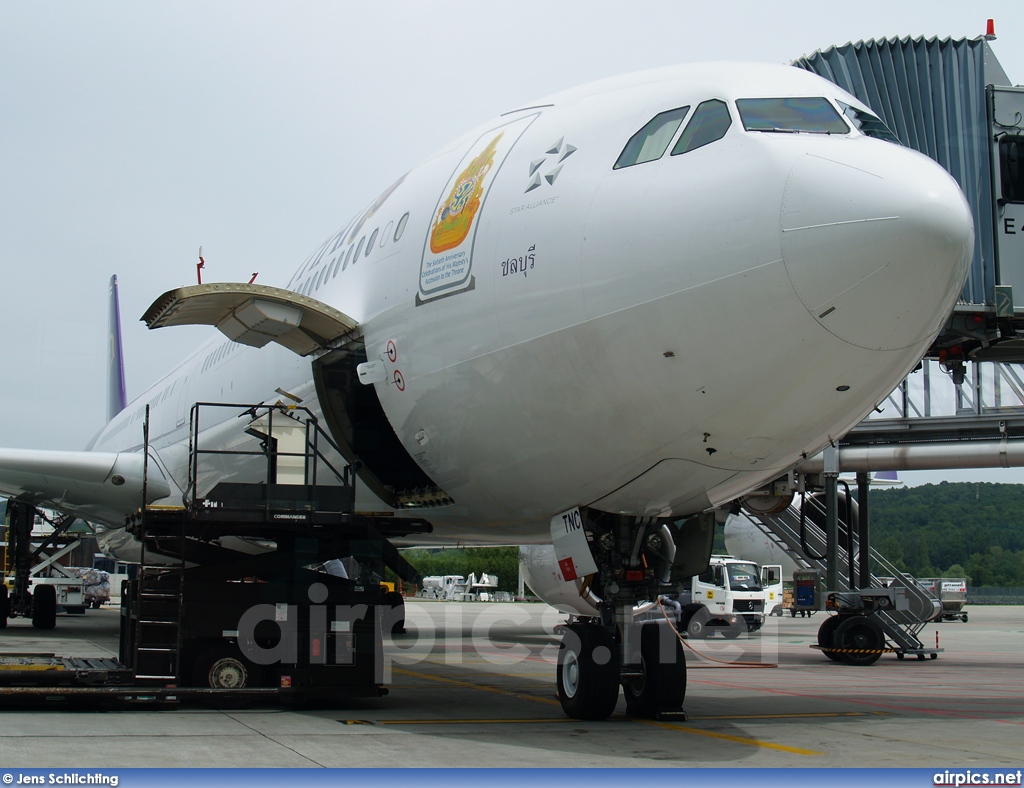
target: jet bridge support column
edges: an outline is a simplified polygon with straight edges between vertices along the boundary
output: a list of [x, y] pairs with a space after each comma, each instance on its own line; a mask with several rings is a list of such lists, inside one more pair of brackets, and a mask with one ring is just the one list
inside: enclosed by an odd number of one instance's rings
[[858, 515], [857, 519], [858, 529], [858, 588], [866, 589], [871, 587], [870, 557], [870, 525], [869, 492], [870, 482], [868, 472], [861, 471], [856, 474], [858, 494]]
[[838, 573], [839, 546], [838, 541], [838, 450], [834, 445], [830, 445], [824, 449], [824, 466], [826, 517], [827, 573], [826, 580], [828, 591], [839, 590]]

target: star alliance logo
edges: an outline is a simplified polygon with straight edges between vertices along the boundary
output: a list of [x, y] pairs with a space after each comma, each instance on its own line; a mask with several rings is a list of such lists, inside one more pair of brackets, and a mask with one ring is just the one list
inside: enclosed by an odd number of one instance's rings
[[[530, 181], [524, 193], [528, 193], [542, 186], [545, 182], [549, 185], [553, 185], [561, 171], [564, 161], [578, 149], [564, 141], [564, 136], [547, 149], [543, 158], [535, 159], [530, 164], [529, 171]], [[548, 162], [551, 156], [556, 157], [553, 163]], [[550, 168], [545, 171], [546, 167]]]

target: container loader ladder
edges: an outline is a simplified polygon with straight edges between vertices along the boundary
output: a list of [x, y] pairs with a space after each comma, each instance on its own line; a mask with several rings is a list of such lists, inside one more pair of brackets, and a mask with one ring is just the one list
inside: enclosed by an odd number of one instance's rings
[[121, 607], [128, 614], [122, 618], [121, 661], [131, 666], [136, 684], [166, 687], [180, 682], [180, 666], [183, 584], [185, 566], [183, 549], [176, 551], [177, 558], [171, 558], [169, 563], [159, 563], [147, 545], [158, 531], [170, 532], [179, 545], [184, 543], [186, 511], [183, 507], [147, 507], [142, 513], [138, 532], [142, 543], [142, 557], [136, 584], [128, 583], [127, 598]]

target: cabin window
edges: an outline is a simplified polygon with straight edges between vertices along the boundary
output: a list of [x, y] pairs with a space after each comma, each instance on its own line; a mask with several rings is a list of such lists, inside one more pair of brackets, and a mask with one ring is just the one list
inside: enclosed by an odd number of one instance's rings
[[395, 231], [394, 238], [396, 242], [400, 240], [405, 230], [409, 218], [409, 214], [407, 211], [400, 219]]
[[840, 102], [840, 106], [846, 116], [853, 124], [859, 130], [866, 136], [879, 139], [901, 145], [898, 138], [885, 124], [881, 119], [869, 112]]
[[731, 119], [727, 105], [722, 100], [712, 99], [703, 102], [697, 107], [682, 134], [673, 149], [671, 155], [677, 155], [691, 151], [716, 141], [722, 138], [731, 125]]
[[806, 98], [765, 98], [737, 99], [736, 104], [746, 130], [766, 132], [797, 132], [839, 134], [849, 134], [849, 128], [833, 105], [825, 97], [810, 97]]
[[690, 106], [684, 106], [658, 114], [631, 137], [615, 163], [613, 169], [619, 169], [659, 159], [663, 156], [687, 113]]
[[365, 249], [364, 256], [369, 256], [372, 250], [377, 237], [379, 228], [378, 228], [373, 231], [370, 237]]

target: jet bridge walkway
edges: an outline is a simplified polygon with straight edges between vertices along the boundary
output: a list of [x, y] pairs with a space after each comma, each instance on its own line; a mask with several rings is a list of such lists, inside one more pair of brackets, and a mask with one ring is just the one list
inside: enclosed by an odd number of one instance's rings
[[[878, 626], [885, 639], [893, 644], [891, 649], [865, 631], [850, 635], [849, 642], [831, 643], [819, 632], [819, 646], [831, 657], [852, 652], [839, 650], [860, 648], [864, 653], [858, 662], [865, 664], [892, 649], [901, 660], [906, 654], [935, 658], [940, 650], [926, 647], [919, 636], [925, 625], [941, 613], [941, 603], [917, 583], [914, 578], [900, 571], [875, 549], [869, 548], [871, 563], [887, 575], [885, 582], [876, 574], [871, 575], [871, 589], [887, 589], [884, 595], [865, 589], [857, 590], [859, 544], [855, 536], [858, 513], [857, 504], [847, 490], [840, 500], [842, 515], [839, 519], [840, 541], [837, 557], [838, 587], [830, 589], [836, 607], [866, 613]], [[800, 565], [818, 571], [823, 578], [828, 572], [826, 534], [821, 525], [825, 522], [826, 510], [820, 498], [814, 495], [804, 495], [798, 506], [790, 506], [778, 513], [768, 514], [744, 510], [741, 514], [759, 526], [764, 533]], [[837, 625], [830, 623], [837, 620], [831, 617], [823, 626], [831, 636]]]

